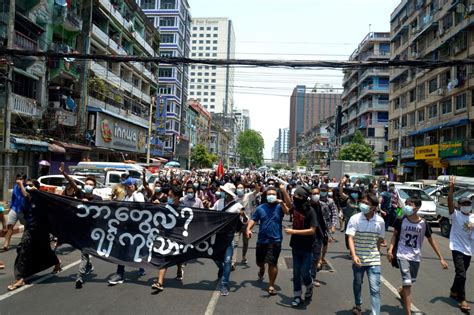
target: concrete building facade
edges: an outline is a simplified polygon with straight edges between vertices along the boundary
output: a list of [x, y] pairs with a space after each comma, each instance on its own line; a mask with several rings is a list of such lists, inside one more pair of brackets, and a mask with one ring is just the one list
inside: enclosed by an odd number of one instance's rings
[[[462, 64], [447, 68], [428, 69], [412, 68], [396, 68], [391, 71], [389, 126], [390, 149], [396, 166], [400, 165], [400, 169], [394, 168], [394, 173], [398, 173], [402, 179], [434, 178], [443, 173], [472, 176], [474, 172], [474, 99], [473, 95], [474, 77], [474, 67]], [[468, 59], [474, 57], [474, 3], [470, 1], [421, 1], [402, 1], [391, 15], [391, 58], [402, 60], [428, 59], [433, 60], [447, 60]]]
[[335, 111], [341, 100], [341, 94], [333, 92], [331, 93], [321, 93], [321, 92], [308, 89], [303, 85], [297, 85], [293, 91], [290, 101], [289, 141], [288, 158], [289, 165], [294, 165], [297, 161], [297, 140], [300, 135], [306, 132], [318, 124], [322, 120], [330, 116], [334, 115]]
[[[191, 66], [189, 95], [193, 98], [198, 99], [206, 109], [212, 113], [224, 113], [230, 116], [233, 112], [234, 104], [234, 68], [227, 66], [210, 66], [197, 64]], [[232, 21], [227, 18], [192, 18], [192, 24], [191, 53], [190, 57], [198, 59], [235, 59], [235, 35]]]

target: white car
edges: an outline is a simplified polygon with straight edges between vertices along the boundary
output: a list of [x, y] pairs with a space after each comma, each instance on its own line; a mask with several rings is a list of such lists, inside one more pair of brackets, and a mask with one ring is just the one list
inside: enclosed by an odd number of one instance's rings
[[404, 207], [407, 199], [412, 198], [416, 198], [421, 199], [422, 203], [421, 207], [418, 212], [418, 215], [423, 218], [429, 223], [438, 223], [438, 217], [436, 211], [436, 205], [435, 201], [422, 190], [413, 186], [409, 186], [397, 185], [396, 190], [398, 194], [400, 202], [402, 207]]
[[[40, 184], [41, 190], [52, 191], [47, 188], [54, 188], [56, 193], [61, 193], [63, 188], [67, 182], [63, 175], [45, 175], [47, 176], [42, 176], [37, 179]], [[96, 183], [96, 188], [94, 189], [94, 193], [101, 197], [105, 200], [111, 200], [112, 189], [103, 185], [99, 182]], [[69, 175], [75, 182], [80, 189], [84, 188], [86, 176], [81, 176]], [[45, 187], [47, 189], [41, 189]]]

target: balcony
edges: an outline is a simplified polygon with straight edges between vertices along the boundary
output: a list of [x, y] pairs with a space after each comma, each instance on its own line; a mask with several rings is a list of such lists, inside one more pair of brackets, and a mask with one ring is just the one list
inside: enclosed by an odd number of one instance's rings
[[92, 26], [92, 36], [96, 38], [100, 43], [106, 46], [108, 46], [110, 40], [111, 40], [108, 35], [97, 26], [94, 23]]
[[74, 13], [69, 11], [66, 16], [66, 18], [63, 24], [64, 29], [74, 32], [80, 32], [82, 29], [82, 24], [83, 24], [82, 20], [79, 16]]
[[74, 112], [69, 111], [62, 109], [57, 109], [55, 112], [55, 121], [60, 125], [72, 127], [76, 126], [77, 122], [77, 114]]
[[143, 63], [133, 61], [129, 63], [141, 74], [150, 80], [154, 82], [158, 81], [157, 80], [156, 76], [143, 65]]
[[25, 117], [38, 119], [41, 118], [43, 111], [41, 107], [37, 105], [37, 101], [17, 94], [12, 93], [12, 113], [15, 114], [20, 115]]
[[156, 55], [155, 54], [155, 52], [153, 49], [139, 33], [135, 31], [134, 33], [133, 31], [133, 36], [142, 47], [152, 56]]
[[138, 116], [132, 113], [131, 110], [127, 110], [108, 103], [104, 101], [98, 99], [92, 96], [88, 96], [88, 106], [102, 109], [106, 111], [114, 114], [119, 115], [125, 120], [132, 121], [141, 125], [148, 128], [148, 118]]
[[119, 10], [114, 7], [109, 0], [99, 0], [99, 2], [106, 10], [108, 12], [116, 19], [119, 24], [119, 25], [123, 25], [125, 27], [129, 26], [130, 23], [126, 20], [124, 19]]
[[33, 39], [18, 31], [15, 31], [15, 44], [16, 48], [24, 50], [37, 51], [38, 49], [38, 41]]

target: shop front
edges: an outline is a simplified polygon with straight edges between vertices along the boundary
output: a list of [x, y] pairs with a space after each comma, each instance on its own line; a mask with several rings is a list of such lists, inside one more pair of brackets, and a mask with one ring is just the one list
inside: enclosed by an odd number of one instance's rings
[[463, 141], [455, 141], [444, 143], [440, 145], [440, 156], [443, 160], [443, 162], [449, 164], [449, 168], [448, 173], [453, 175], [462, 176], [474, 176], [474, 154], [465, 154], [465, 150], [463, 148]]
[[420, 173], [421, 177], [415, 179], [436, 179], [440, 175], [445, 174], [447, 169], [449, 165], [444, 161], [440, 157], [440, 145], [436, 144], [432, 145], [417, 147], [415, 149], [415, 160], [423, 162], [421, 165], [422, 170]]
[[89, 115], [89, 126], [92, 127], [95, 134], [95, 146], [98, 150], [93, 150], [90, 154], [90, 160], [94, 161], [118, 161], [131, 160], [138, 161], [146, 155], [146, 139], [147, 130], [146, 126], [121, 119], [119, 116], [98, 111], [93, 115]]

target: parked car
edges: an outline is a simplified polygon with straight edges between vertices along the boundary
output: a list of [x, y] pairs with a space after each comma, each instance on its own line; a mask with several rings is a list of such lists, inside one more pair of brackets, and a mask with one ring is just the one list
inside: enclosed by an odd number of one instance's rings
[[[428, 185], [430, 186], [425, 186], [424, 190], [426, 194], [427, 194], [433, 199], [434, 199], [437, 204], [439, 203], [439, 199], [447, 199], [449, 189], [448, 185]], [[462, 188], [458, 186], [458, 187], [453, 188], [455, 192]]]
[[[441, 233], [444, 237], [449, 237], [451, 226], [451, 221], [449, 217], [449, 211], [447, 203], [438, 203], [436, 210], [437, 214], [439, 217], [439, 221]], [[460, 198], [469, 198], [474, 203], [474, 187], [471, 188], [462, 188], [455, 192], [453, 198], [455, 207], [459, 206], [457, 203]]]
[[422, 203], [421, 207], [418, 212], [418, 215], [423, 218], [429, 223], [438, 223], [438, 218], [436, 212], [436, 206], [435, 201], [422, 190], [418, 188], [411, 186], [407, 186], [399, 185], [401, 186], [396, 186], [396, 188], [401, 206], [404, 207], [407, 199], [412, 198], [416, 198], [421, 199]]
[[[38, 182], [40, 183], [40, 190], [59, 194], [63, 192], [63, 188], [67, 183], [67, 182], [63, 175], [46, 175], [38, 178]], [[100, 196], [105, 200], [111, 200], [112, 189], [104, 186], [101, 182], [97, 182], [94, 191], [94, 193]], [[75, 182], [80, 189], [84, 188], [86, 176], [83, 176], [69, 175]]]
[[419, 182], [416, 181], [412, 182], [404, 182], [404, 185], [409, 186], [416, 187], [422, 189], [423, 189], [424, 185], [422, 182]]

